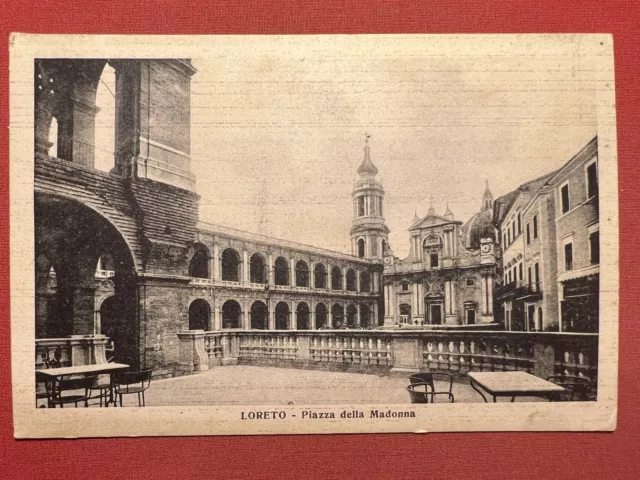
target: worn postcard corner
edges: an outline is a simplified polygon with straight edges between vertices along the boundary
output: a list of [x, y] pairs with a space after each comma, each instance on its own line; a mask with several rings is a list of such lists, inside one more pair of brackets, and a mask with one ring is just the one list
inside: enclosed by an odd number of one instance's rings
[[11, 38], [10, 137], [12, 370], [15, 437], [54, 438], [166, 435], [309, 433], [523, 431], [609, 431], [616, 428], [618, 317], [618, 201], [612, 36], [603, 35], [91, 36], [13, 34]]

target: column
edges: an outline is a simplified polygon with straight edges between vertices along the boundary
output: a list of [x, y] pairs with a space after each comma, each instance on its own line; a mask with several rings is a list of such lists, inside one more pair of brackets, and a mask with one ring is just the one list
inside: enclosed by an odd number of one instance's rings
[[217, 331], [221, 330], [222, 328], [221, 316], [222, 317], [221, 307], [216, 304], [213, 309], [214, 317], [213, 321], [214, 321], [213, 329]]
[[424, 312], [423, 311], [423, 301], [424, 295], [423, 290], [424, 286], [422, 282], [418, 283], [418, 292], [417, 307], [417, 311], [419, 316], [423, 316]]
[[370, 324], [376, 326], [377, 328], [378, 324], [378, 302], [374, 302], [371, 309], [371, 314], [372, 318], [370, 320]]
[[243, 296], [242, 303], [241, 323], [243, 329], [248, 330], [251, 328], [250, 321], [250, 317], [247, 305], [247, 298]]
[[493, 285], [494, 279], [492, 275], [487, 276], [487, 303], [488, 301], [487, 314], [489, 315], [493, 315]]
[[290, 314], [289, 329], [292, 330], [296, 330], [297, 328], [297, 310], [295, 307], [295, 303], [292, 299], [292, 301], [290, 301]]
[[450, 315], [451, 311], [451, 288], [450, 281], [446, 279], [445, 284], [445, 294], [444, 303], [445, 315]]
[[214, 242], [212, 263], [213, 281], [216, 282], [220, 279], [220, 257], [219, 244], [216, 242]]
[[361, 291], [360, 276], [361, 272], [358, 270], [356, 270], [356, 289], [359, 294]]
[[360, 303], [356, 303], [356, 317], [354, 320], [354, 324], [357, 328], [358, 327], [361, 325], [360, 310]]
[[275, 329], [275, 308], [274, 303], [276, 302], [270, 301], [269, 303], [269, 307], [268, 320], [269, 330], [274, 331]]
[[346, 267], [341, 267], [342, 269], [342, 290], [346, 290], [347, 285], [346, 284]]
[[268, 283], [270, 286], [274, 286], [275, 282], [275, 272], [273, 254], [269, 252], [268, 257], [268, 263], [267, 267], [268, 271]]
[[295, 268], [295, 260], [294, 258], [290, 258], [290, 279], [289, 284], [290, 286], [294, 286], [296, 285]]
[[416, 283], [412, 283], [412, 310], [411, 308], [412, 317], [415, 317], [419, 315], [418, 306], [418, 284]]
[[374, 272], [372, 276], [372, 292], [374, 293], [378, 293], [380, 284], [379, 286], [380, 279], [379, 274], [378, 272]]
[[249, 267], [248, 252], [245, 247], [244, 249], [243, 247], [243, 258], [242, 277], [242, 281], [245, 285], [249, 283]]

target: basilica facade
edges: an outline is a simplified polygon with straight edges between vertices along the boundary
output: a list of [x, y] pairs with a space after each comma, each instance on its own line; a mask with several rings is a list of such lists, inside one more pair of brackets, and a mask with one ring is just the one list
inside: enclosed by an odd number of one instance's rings
[[436, 214], [435, 209], [430, 207], [426, 216], [422, 218], [415, 217], [410, 229], [410, 253], [404, 260], [394, 256], [390, 248], [386, 248], [384, 259], [383, 285], [384, 327], [420, 327], [428, 325], [439, 325], [447, 327], [474, 325], [490, 325], [494, 323], [493, 291], [496, 268], [496, 232], [493, 222], [493, 197], [487, 185], [483, 198], [480, 211], [465, 223], [456, 219], [448, 207], [443, 215]]

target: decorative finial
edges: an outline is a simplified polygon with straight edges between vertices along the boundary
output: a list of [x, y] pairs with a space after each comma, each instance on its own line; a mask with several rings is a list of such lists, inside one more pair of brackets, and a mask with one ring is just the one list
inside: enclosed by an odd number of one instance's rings
[[378, 172], [378, 170], [375, 166], [371, 160], [370, 155], [370, 146], [367, 144], [372, 135], [365, 133], [364, 155], [364, 159], [357, 171], [358, 175], [367, 174], [375, 176]]
[[432, 216], [435, 215], [435, 210], [433, 204], [433, 196], [430, 196], [430, 206], [428, 211], [428, 215]]

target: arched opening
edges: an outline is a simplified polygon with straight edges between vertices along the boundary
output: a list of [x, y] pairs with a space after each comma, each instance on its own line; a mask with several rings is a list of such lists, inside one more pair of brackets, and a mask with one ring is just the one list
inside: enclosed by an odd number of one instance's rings
[[237, 328], [241, 328], [241, 316], [242, 310], [240, 305], [237, 301], [233, 300], [227, 300], [222, 307], [222, 328], [226, 329]]
[[357, 314], [357, 308], [355, 305], [351, 304], [347, 306], [346, 315], [346, 324], [347, 328], [353, 328], [356, 326]]
[[369, 272], [365, 270], [360, 273], [360, 292], [363, 292], [367, 293], [371, 291], [371, 279], [370, 274]]
[[319, 303], [316, 305], [315, 322], [315, 329], [322, 329], [327, 328], [327, 320], [328, 312], [326, 307], [323, 303]]
[[353, 292], [357, 291], [357, 277], [355, 271], [352, 269], [348, 269], [347, 273], [346, 274], [346, 287], [347, 291], [349, 291]]
[[340, 267], [336, 266], [334, 266], [331, 271], [331, 288], [334, 290], [342, 290], [343, 286], [342, 285], [342, 271]]
[[232, 248], [228, 248], [223, 251], [221, 263], [222, 263], [222, 280], [227, 281], [240, 282], [240, 265], [241, 263], [239, 254]]
[[310, 329], [309, 321], [310, 317], [310, 312], [308, 304], [305, 302], [300, 302], [297, 307], [296, 314], [296, 321], [298, 330], [306, 330]]
[[278, 257], [275, 262], [274, 269], [275, 267], [274, 277], [275, 275], [275, 284], [282, 286], [289, 286], [289, 265], [286, 259], [282, 257]]
[[334, 304], [332, 308], [332, 328], [336, 328], [339, 329], [344, 327], [344, 309], [342, 305], [338, 304]]
[[254, 253], [250, 259], [250, 283], [267, 284], [267, 269], [265, 260], [263, 256], [258, 253]]
[[319, 263], [314, 266], [314, 282], [315, 288], [326, 289], [327, 283], [327, 274], [326, 269], [324, 265]]
[[206, 279], [210, 278], [209, 267], [209, 251], [203, 244], [197, 244], [195, 247], [195, 251], [189, 263], [189, 277], [198, 278]]
[[[38, 334], [61, 336], [94, 334], [101, 331], [98, 321], [96, 298], [105, 294], [104, 288], [113, 291], [113, 297], [104, 306], [107, 319], [105, 327], [110, 329], [110, 336], [118, 348], [116, 355], [119, 360], [137, 369], [141, 361], [137, 316], [139, 301], [136, 279], [134, 258], [125, 237], [109, 218], [85, 204], [69, 198], [36, 192], [34, 209], [35, 225], [35, 258], [48, 258], [47, 264], [37, 265], [36, 278], [36, 325], [41, 324]], [[96, 275], [102, 259], [103, 266], [113, 272], [110, 286], [100, 286], [96, 281]], [[49, 287], [42, 288], [42, 278], [48, 282]], [[51, 276], [53, 265], [55, 276]]]
[[423, 261], [428, 268], [435, 269], [440, 267], [440, 260], [441, 252], [443, 245], [442, 240], [439, 236], [435, 235], [430, 235], [423, 241]]
[[[114, 168], [115, 164], [114, 150], [115, 146], [115, 118], [116, 114], [115, 89], [115, 70], [108, 64], [106, 64], [100, 77], [96, 92], [96, 106], [99, 110], [95, 116], [95, 160], [94, 165], [97, 170], [108, 172]], [[74, 142], [79, 141], [74, 138]]]
[[306, 262], [301, 260], [296, 263], [295, 272], [296, 270], [296, 286], [301, 287], [309, 287], [309, 270], [308, 266]]
[[410, 324], [412, 323], [411, 312], [411, 305], [409, 304], [403, 303], [399, 305], [400, 317], [400, 323], [405, 324]]
[[211, 320], [211, 310], [208, 302], [203, 299], [196, 299], [190, 304], [188, 313], [189, 317], [189, 330], [210, 330]]
[[285, 302], [279, 302], [276, 306], [275, 310], [276, 320], [276, 330], [285, 330], [289, 329], [289, 322], [290, 312], [288, 304]]
[[364, 258], [366, 254], [365, 251], [366, 243], [364, 239], [362, 238], [360, 238], [357, 243], [358, 247], [358, 257], [360, 258]]
[[365, 304], [361, 304], [360, 307], [360, 324], [363, 328], [367, 328], [371, 326], [372, 325], [371, 312], [369, 305]]
[[127, 331], [122, 332], [122, 327], [127, 328], [127, 325], [122, 325], [119, 319], [122, 315], [126, 313], [126, 304], [114, 295], [105, 299], [100, 306], [99, 310], [100, 320], [100, 332], [109, 338], [113, 346], [114, 361], [122, 361], [126, 355], [126, 347], [123, 353], [124, 342], [131, 341], [126, 337]]
[[265, 303], [261, 301], [255, 301], [251, 307], [251, 329], [266, 330], [268, 329], [268, 311], [267, 307]]

